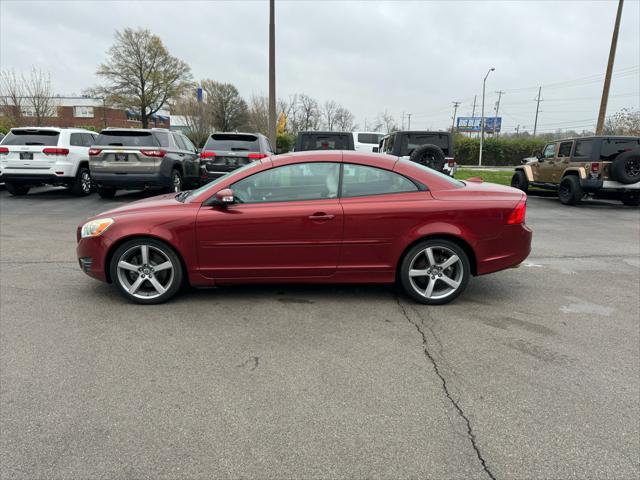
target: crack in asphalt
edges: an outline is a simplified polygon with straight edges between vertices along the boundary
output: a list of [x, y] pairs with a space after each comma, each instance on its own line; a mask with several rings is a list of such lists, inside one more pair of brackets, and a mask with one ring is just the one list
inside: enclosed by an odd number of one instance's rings
[[489, 468], [478, 446], [476, 437], [471, 426], [470, 421], [457, 401], [452, 397], [445, 377], [440, 371], [438, 364], [428, 348], [427, 336], [418, 323], [413, 321], [402, 304], [399, 297], [396, 296], [397, 303], [403, 315], [410, 324], [414, 326], [422, 338], [423, 350], [424, 354], [431, 363], [436, 374], [442, 382], [443, 390], [447, 398], [453, 406], [459, 415], [465, 422], [467, 430], [467, 435], [484, 471], [492, 480], [496, 480], [495, 476]]

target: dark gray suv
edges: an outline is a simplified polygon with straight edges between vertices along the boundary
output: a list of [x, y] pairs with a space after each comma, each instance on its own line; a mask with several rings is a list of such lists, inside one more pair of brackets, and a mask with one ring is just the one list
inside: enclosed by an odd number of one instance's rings
[[89, 164], [92, 177], [100, 196], [104, 198], [113, 198], [117, 190], [132, 190], [152, 188], [158, 188], [168, 191], [181, 191], [184, 187], [198, 186], [200, 179], [200, 164], [197, 150], [189, 139], [181, 133], [162, 129], [123, 129], [109, 128], [102, 131], [89, 151], [90, 160]]
[[201, 182], [204, 184], [238, 168], [259, 159], [264, 158], [273, 154], [273, 149], [267, 137], [259, 133], [220, 132], [210, 135], [204, 146], [200, 155]]

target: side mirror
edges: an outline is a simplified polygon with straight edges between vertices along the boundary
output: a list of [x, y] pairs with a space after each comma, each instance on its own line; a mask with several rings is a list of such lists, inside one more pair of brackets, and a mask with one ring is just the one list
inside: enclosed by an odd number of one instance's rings
[[210, 206], [224, 206], [235, 203], [235, 198], [233, 190], [227, 188], [219, 191], [211, 197], [205, 202], [205, 205]]
[[379, 147], [373, 147], [372, 151], [375, 153], [379, 153]]

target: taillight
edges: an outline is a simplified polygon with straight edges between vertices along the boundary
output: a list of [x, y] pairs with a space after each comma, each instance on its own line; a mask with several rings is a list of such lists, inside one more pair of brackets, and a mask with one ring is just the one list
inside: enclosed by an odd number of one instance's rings
[[200, 157], [201, 159], [212, 158], [216, 156], [217, 155], [213, 152], [209, 151], [203, 151], [200, 153]]
[[600, 163], [596, 163], [591, 163], [591, 171], [594, 172], [598, 172], [600, 169]]
[[0, 147], [0, 155], [7, 155], [9, 153], [9, 149], [6, 147]]
[[510, 225], [515, 224], [520, 224], [524, 223], [525, 219], [526, 207], [526, 197], [524, 197], [516, 206], [509, 216], [506, 223]]
[[69, 149], [65, 148], [43, 148], [43, 153], [47, 155], [66, 155], [69, 153]]
[[445, 161], [446, 160], [449, 167], [453, 167], [455, 164], [455, 158], [451, 157], [445, 157]]
[[166, 152], [165, 150], [160, 149], [144, 150], [144, 149], [139, 152], [148, 157], [157, 157], [161, 158], [165, 156]]
[[262, 153], [249, 153], [248, 156], [249, 159], [261, 159], [267, 157], [267, 155]]
[[90, 148], [88, 153], [90, 157], [91, 156], [94, 156], [99, 155], [102, 151], [101, 149], [91, 148]]

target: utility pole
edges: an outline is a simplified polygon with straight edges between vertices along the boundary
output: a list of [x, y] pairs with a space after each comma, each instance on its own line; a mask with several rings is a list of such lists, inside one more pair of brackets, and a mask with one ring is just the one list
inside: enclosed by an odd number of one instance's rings
[[482, 101], [481, 120], [480, 126], [481, 130], [480, 135], [479, 160], [479, 166], [482, 166], [482, 160], [484, 137], [484, 115], [485, 99], [486, 81], [490, 73], [496, 69], [492, 66], [487, 72], [484, 78], [483, 83]]
[[404, 122], [405, 113], [403, 110], [401, 118], [401, 129], [404, 130], [405, 123]]
[[270, 0], [269, 33], [269, 137], [271, 142], [272, 148], [277, 149], [277, 130], [276, 107], [275, 69], [275, 11], [274, 0]]
[[520, 125], [518, 124], [515, 128], [516, 133], [516, 137], [519, 137], [519, 133]]
[[411, 118], [412, 114], [411, 113], [407, 113], [408, 121], [408, 128], [406, 129], [411, 130]]
[[455, 129], [455, 124], [457, 109], [461, 102], [455, 101], [453, 103], [452, 101], [454, 108], [453, 117], [451, 131], [453, 133]]
[[596, 135], [601, 135], [604, 127], [607, 106], [612, 73], [615, 58], [618, 36], [623, 5], [623, 0], [619, 0], [617, 12], [610, 50], [608, 62], [603, 89], [596, 130]]
[[537, 102], [536, 112], [534, 126], [533, 137], [535, 138], [537, 130], [537, 126], [539, 110], [539, 107], [541, 99], [541, 85], [539, 88], [539, 92], [537, 98], [535, 99]]
[[498, 95], [498, 99], [496, 103], [494, 120], [493, 131], [495, 136], [499, 138], [499, 133], [497, 130], [497, 121], [499, 110], [501, 98], [501, 96], [506, 92], [502, 91], [498, 91], [496, 92]]

